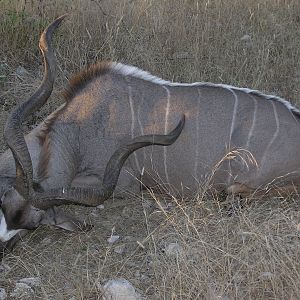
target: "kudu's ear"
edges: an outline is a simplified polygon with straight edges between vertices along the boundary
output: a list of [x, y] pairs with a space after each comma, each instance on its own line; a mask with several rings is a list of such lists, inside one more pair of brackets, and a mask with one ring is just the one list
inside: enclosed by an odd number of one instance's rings
[[92, 229], [93, 227], [94, 226], [86, 223], [87, 222], [81, 221], [70, 215], [62, 211], [55, 207], [51, 208], [47, 209], [45, 214], [43, 218], [40, 223], [40, 224], [53, 226], [64, 229], [70, 231], [88, 231]]

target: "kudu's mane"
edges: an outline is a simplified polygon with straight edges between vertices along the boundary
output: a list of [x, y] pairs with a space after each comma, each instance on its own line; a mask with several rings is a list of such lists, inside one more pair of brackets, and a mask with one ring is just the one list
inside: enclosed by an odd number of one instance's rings
[[94, 79], [110, 72], [111, 68], [111, 62], [99, 62], [97, 63], [89, 66], [85, 68], [76, 74], [70, 79], [68, 84], [64, 91], [63, 90], [63, 95], [66, 101], [67, 102], [71, 101], [76, 95], [80, 91], [89, 83]]

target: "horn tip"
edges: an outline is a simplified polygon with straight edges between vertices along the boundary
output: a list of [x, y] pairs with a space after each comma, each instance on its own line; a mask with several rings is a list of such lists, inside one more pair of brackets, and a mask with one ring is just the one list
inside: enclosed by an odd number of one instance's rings
[[56, 19], [54, 21], [50, 26], [53, 25], [56, 29], [59, 25], [60, 26], [61, 23], [65, 18], [66, 17], [70, 14], [68, 13], [66, 13], [62, 15]]
[[61, 23], [68, 14], [68, 13], [65, 14], [55, 19], [44, 31], [41, 35], [39, 43], [41, 50], [46, 50], [47, 48], [47, 46], [50, 42], [54, 31], [59, 27]]

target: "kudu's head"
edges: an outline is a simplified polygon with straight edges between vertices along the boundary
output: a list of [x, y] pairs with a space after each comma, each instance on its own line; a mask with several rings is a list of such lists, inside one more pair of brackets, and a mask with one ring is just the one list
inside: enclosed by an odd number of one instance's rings
[[55, 75], [56, 64], [54, 54], [51, 43], [53, 33], [66, 15], [60, 17], [47, 27], [41, 36], [39, 45], [44, 59], [44, 77], [40, 86], [37, 90], [28, 100], [16, 107], [9, 117], [6, 124], [4, 132], [4, 138], [14, 157], [16, 169], [16, 178], [5, 188], [0, 188], [0, 250], [6, 247], [11, 248], [19, 237], [29, 230], [37, 228], [41, 224], [49, 224], [69, 230], [79, 229], [89, 229], [91, 226], [77, 220], [57, 210], [55, 206], [70, 204], [74, 204], [88, 206], [95, 206], [102, 203], [111, 196], [116, 186], [121, 169], [129, 155], [139, 148], [152, 145], [160, 145], [167, 146], [172, 144], [179, 136], [184, 126], [185, 120], [184, 115], [175, 129], [167, 135], [146, 135], [133, 138], [130, 143], [123, 145], [116, 150], [111, 157], [105, 169], [102, 186], [99, 188], [63, 187], [46, 191], [42, 191], [33, 184], [33, 170], [31, 158], [25, 140], [21, 127], [23, 122], [35, 111], [42, 107], [46, 102], [52, 92]]
[[55, 77], [55, 70], [56, 64], [51, 42], [53, 33], [59, 26], [65, 15], [57, 19], [45, 29], [40, 38], [39, 46], [44, 58], [44, 75], [42, 83], [33, 95], [26, 101], [15, 108], [8, 118], [4, 131], [4, 139], [11, 150], [15, 159], [16, 171], [16, 178], [12, 185], [5, 182], [3, 186], [10, 187], [8, 190], [1, 189], [1, 195], [0, 204], [2, 212], [0, 227], [0, 240], [4, 242], [9, 240], [22, 229], [33, 229], [37, 227], [43, 218], [44, 212], [31, 205], [30, 198], [34, 193], [33, 184], [33, 170], [30, 156], [21, 127], [23, 122], [35, 111], [44, 105], [51, 94]]

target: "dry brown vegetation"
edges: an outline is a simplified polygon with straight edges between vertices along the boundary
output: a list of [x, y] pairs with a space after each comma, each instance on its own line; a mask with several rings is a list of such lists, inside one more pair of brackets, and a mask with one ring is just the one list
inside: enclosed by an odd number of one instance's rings
[[[30, 235], [10, 254], [3, 261], [11, 270], [0, 273], [0, 285], [11, 291], [16, 280], [23, 277], [40, 276], [43, 284], [36, 290], [35, 299], [68, 299], [74, 296], [78, 299], [102, 299], [98, 285], [111, 278], [123, 277], [132, 282], [147, 299], [300, 299], [300, 210], [299, 197], [260, 199], [255, 199], [229, 217], [226, 205], [208, 197], [200, 190], [196, 197], [182, 201], [174, 199], [164, 200], [154, 195], [129, 196], [125, 199], [112, 199], [106, 202], [103, 210], [76, 208], [76, 215], [81, 214], [95, 224], [95, 228], [87, 234], [73, 234], [41, 228]], [[74, 0], [36, 1], [0, 0], [0, 76], [1, 130], [11, 107], [28, 96], [39, 83], [41, 76], [41, 60], [37, 45], [40, 32], [54, 18], [66, 12], [71, 13], [55, 37], [59, 69], [56, 91], [42, 113], [36, 113], [30, 122], [36, 122], [55, 107], [59, 97], [59, 91], [71, 73], [99, 59], [113, 59], [138, 66], [166, 79], [180, 81], [210, 81], [250, 87], [277, 94], [295, 102], [299, 99], [300, 69], [300, 2], [291, 0], [171, 0]], [[176, 243], [184, 249], [179, 256], [166, 256], [165, 249], [169, 243]], [[108, 245], [107, 239], [114, 232], [122, 237], [116, 244]], [[125, 245], [125, 253], [117, 254], [113, 249], [121, 244]], [[25, 75], [15, 71], [20, 65], [25, 67], [29, 73]]]

